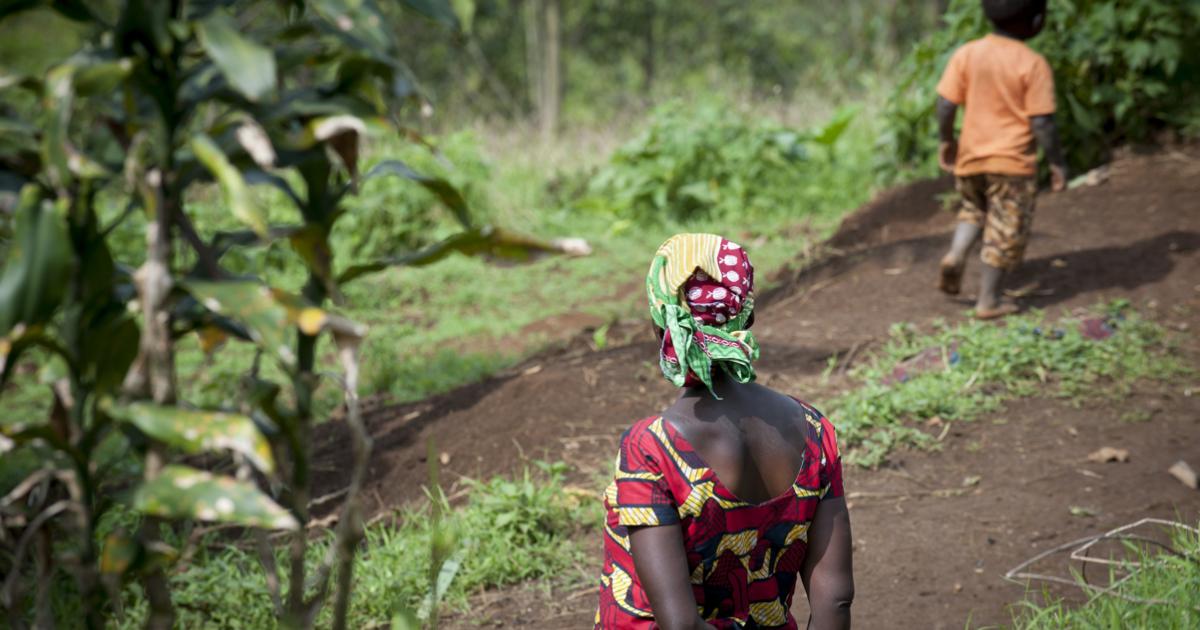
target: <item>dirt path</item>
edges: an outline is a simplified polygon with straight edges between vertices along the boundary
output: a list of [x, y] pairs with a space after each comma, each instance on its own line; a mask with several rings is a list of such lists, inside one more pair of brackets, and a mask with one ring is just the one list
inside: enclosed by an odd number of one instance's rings
[[[848, 470], [847, 481], [856, 546], [856, 627], [957, 627], [1007, 623], [1007, 605], [1022, 598], [1023, 588], [1000, 579], [1004, 571], [1047, 547], [1147, 516], [1200, 518], [1200, 495], [1165, 476], [1165, 467], [1181, 457], [1200, 465], [1200, 388], [1195, 385], [1146, 386], [1127, 399], [1095, 401], [1076, 409], [1051, 399], [1024, 399], [976, 422], [954, 424], [938, 452], [898, 452], [880, 470]], [[618, 434], [632, 421], [661, 409], [676, 392], [658, 376], [654, 344], [635, 330], [633, 343], [601, 352], [590, 351], [582, 338], [558, 351], [537, 357], [510, 373], [421, 403], [370, 410], [367, 417], [376, 445], [368, 494], [378, 511], [419, 496], [427, 440], [432, 436], [451, 458], [443, 477], [482, 476], [514, 470], [524, 458], [564, 459], [578, 465], [581, 481], [591, 483], [608, 469]], [[1106, 184], [1041, 197], [1027, 262], [1007, 286], [1039, 285], [1025, 304], [1055, 312], [1118, 298], [1130, 299], [1147, 316], [1187, 333], [1177, 336], [1192, 365], [1200, 365], [1200, 346], [1193, 333], [1200, 325], [1200, 146], [1117, 159]], [[853, 356], [883, 339], [894, 321], [926, 325], [935, 318], [960, 321], [969, 303], [942, 298], [932, 289], [936, 262], [948, 242], [953, 218], [937, 209], [936, 196], [950, 187], [945, 180], [917, 184], [890, 192], [849, 218], [831, 242], [831, 253], [817, 265], [794, 274], [760, 301], [757, 333], [763, 347], [759, 378], [770, 385], [821, 405], [841, 383], [822, 384], [819, 377], [830, 355]], [[493, 593], [471, 616], [506, 624], [569, 628], [589, 626], [594, 598], [585, 592], [565, 594], [525, 587]], [[316, 464], [320, 494], [342, 487], [348, 462], [340, 426], [325, 427]], [[1085, 455], [1104, 444], [1130, 449], [1129, 463], [1092, 464]], [[964, 295], [974, 292], [976, 266], [970, 267]], [[1121, 419], [1135, 412], [1150, 419], [1136, 424]], [[1086, 508], [1093, 516], [1073, 516], [1072, 506]], [[978, 484], [963, 486], [966, 477], [979, 477]]]

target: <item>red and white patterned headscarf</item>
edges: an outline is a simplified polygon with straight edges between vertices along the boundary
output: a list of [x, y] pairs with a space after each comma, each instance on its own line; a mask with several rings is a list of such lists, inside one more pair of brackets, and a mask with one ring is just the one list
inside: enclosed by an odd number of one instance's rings
[[681, 234], [671, 238], [659, 248], [647, 279], [648, 294], [655, 323], [664, 330], [660, 362], [664, 375], [678, 386], [711, 385], [713, 366], [720, 365], [740, 382], [753, 381], [754, 374], [751, 362], [758, 357], [758, 347], [747, 327], [753, 308], [754, 269], [745, 252], [739, 245], [719, 236], [706, 234]]

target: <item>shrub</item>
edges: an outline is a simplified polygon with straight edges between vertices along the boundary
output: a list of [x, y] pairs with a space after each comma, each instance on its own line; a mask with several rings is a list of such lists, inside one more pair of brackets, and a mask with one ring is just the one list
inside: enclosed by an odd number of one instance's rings
[[620, 148], [589, 182], [580, 207], [612, 213], [637, 222], [769, 215], [807, 205], [821, 205], [814, 197], [839, 192], [819, 175], [835, 161], [836, 145], [853, 118], [854, 110], [842, 110], [825, 126], [815, 131], [794, 130], [770, 121], [755, 122], [724, 105], [711, 102], [692, 107], [675, 103], [656, 109], [650, 127]]
[[[397, 178], [389, 178], [366, 182], [330, 243], [335, 252], [357, 257], [385, 257], [424, 247], [453, 233], [453, 218], [441, 210], [439, 198], [416, 182]], [[486, 218], [486, 213], [479, 211], [489, 206], [481, 191], [481, 183], [488, 181], [490, 168], [481, 153], [477, 139], [470, 133], [458, 132], [437, 140], [435, 151], [411, 143], [383, 142], [371, 152], [381, 156], [396, 157], [411, 165], [420, 172], [442, 177], [458, 188], [470, 204], [476, 219]]]

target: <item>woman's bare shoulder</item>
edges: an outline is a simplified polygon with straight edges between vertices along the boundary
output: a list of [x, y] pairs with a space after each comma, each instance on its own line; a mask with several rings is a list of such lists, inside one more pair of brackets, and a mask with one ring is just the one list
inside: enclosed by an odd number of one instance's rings
[[770, 401], [773, 409], [777, 410], [778, 415], [789, 420], [796, 427], [806, 430], [813, 428], [820, 429], [821, 424], [825, 417], [823, 413], [800, 396], [777, 391], [764, 386], [762, 388]]

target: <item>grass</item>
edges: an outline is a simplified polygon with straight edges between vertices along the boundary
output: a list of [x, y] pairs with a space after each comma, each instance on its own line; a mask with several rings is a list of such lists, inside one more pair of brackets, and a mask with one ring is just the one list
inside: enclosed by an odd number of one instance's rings
[[[1006, 326], [973, 322], [955, 326], [937, 325], [925, 335], [906, 325], [895, 326], [891, 340], [851, 374], [861, 385], [834, 402], [840, 437], [858, 463], [878, 461], [887, 447], [919, 434], [918, 444], [930, 439], [909, 424], [937, 414], [946, 420], [967, 420], [998, 407], [1009, 398], [1047, 391], [1076, 404], [1096, 395], [1122, 396], [1139, 378], [1170, 378], [1187, 370], [1170, 352], [1164, 330], [1119, 303], [1095, 307], [1094, 314], [1114, 323], [1115, 335], [1098, 342], [1079, 335], [1076, 316], [1052, 321], [1040, 312], [1009, 319]], [[594, 492], [563, 484], [566, 465], [540, 463], [517, 478], [496, 477], [486, 482], [473, 482], [463, 504], [451, 509], [443, 503], [440, 520], [431, 519], [432, 501], [403, 509], [394, 523], [370, 526], [355, 570], [356, 582], [350, 621], [355, 628], [388, 622], [399, 610], [417, 608], [428, 591], [430, 555], [435, 532], [448, 533], [461, 565], [444, 601], [449, 608], [465, 611], [472, 593], [529, 580], [554, 580], [568, 587], [590, 579], [590, 555], [581, 543], [602, 517]], [[209, 539], [184, 571], [173, 575], [173, 591], [182, 627], [269, 627], [274, 623], [264, 573], [255, 554], [223, 540]], [[1017, 625], [1028, 628], [1105, 627], [1194, 627], [1196, 615], [1178, 607], [1137, 605], [1105, 597], [1075, 609], [1058, 600], [1024, 603]], [[1199, 578], [1196, 561], [1160, 556], [1125, 587], [1131, 596], [1169, 598], [1194, 606]], [[928, 348], [952, 348], [958, 353], [950, 368], [926, 371], [886, 388], [879, 382], [907, 360]], [[113, 627], [138, 628], [147, 610], [137, 585], [125, 589], [126, 614]], [[59, 615], [72, 615], [70, 597], [58, 597]], [[328, 540], [310, 548], [312, 564], [325, 553]], [[1193, 540], [1180, 547], [1200, 551]], [[278, 550], [278, 563], [284, 564], [283, 549]]]
[[[517, 479], [497, 477], [485, 482], [475, 482], [464, 504], [452, 510], [446, 505], [439, 521], [431, 518], [431, 503], [406, 509], [397, 515], [398, 525], [378, 524], [370, 527], [355, 567], [355, 584], [348, 626], [361, 628], [388, 623], [401, 609], [416, 609], [427, 593], [433, 532], [450, 533], [453, 552], [462, 563], [444, 599], [448, 608], [466, 610], [469, 595], [491, 588], [534, 579], [553, 580], [568, 586], [591, 580], [591, 554], [578, 542], [580, 533], [594, 529], [602, 517], [596, 493], [563, 484], [566, 464], [538, 462]], [[172, 576], [173, 597], [179, 616], [176, 626], [190, 628], [267, 628], [275, 625], [266, 578], [255, 551], [212, 538], [198, 552], [187, 569]], [[141, 628], [147, 611], [139, 586], [128, 586], [125, 592], [125, 616], [112, 622], [114, 628]], [[325, 554], [328, 541], [310, 546], [310, 567]], [[71, 615], [69, 598], [60, 598], [59, 618]], [[318, 619], [317, 627], [328, 627], [329, 605]], [[286, 567], [285, 549], [280, 548], [276, 557], [280, 567]], [[576, 566], [588, 566], [586, 574], [575, 571]], [[286, 590], [286, 571], [280, 576]]]
[[[954, 326], [936, 322], [932, 331], [922, 335], [906, 324], [894, 325], [890, 340], [865, 363], [850, 373], [859, 386], [830, 403], [830, 412], [837, 421], [840, 439], [849, 450], [848, 461], [867, 466], [878, 465], [892, 448], [900, 444], [928, 446], [937, 441], [915, 425], [936, 416], [944, 421], [971, 420], [984, 413], [997, 410], [1006, 399], [1049, 394], [1079, 405], [1088, 398], [1124, 396], [1138, 379], [1168, 379], [1189, 372], [1182, 361], [1171, 354], [1165, 331], [1119, 302], [1095, 307], [1091, 316], [1107, 318], [1116, 331], [1111, 337], [1096, 342], [1081, 335], [1078, 316], [1051, 321], [1042, 311], [1011, 318], [1002, 326], [974, 321]], [[929, 368], [913, 369], [913, 358], [924, 352]], [[907, 367], [907, 379], [894, 378]]]
[[[758, 198], [791, 198], [791, 204], [776, 204], [749, 217], [714, 211], [685, 219], [673, 218], [667, 213], [635, 217], [623, 216], [614, 201], [585, 188], [593, 173], [607, 163], [607, 154], [583, 151], [574, 156], [552, 151], [549, 164], [537, 161], [543, 151], [526, 151], [508, 144], [499, 149], [470, 134], [459, 134], [446, 141], [474, 175], [461, 183], [486, 220], [544, 237], [585, 236], [595, 252], [589, 257], [547, 259], [522, 268], [497, 267], [479, 259], [456, 257], [427, 268], [390, 270], [347, 288], [348, 315], [372, 325], [372, 333], [364, 346], [364, 393], [386, 393], [399, 400], [418, 399], [477, 379], [541, 349], [546, 341], [519, 334], [524, 327], [551, 316], [579, 312], [610, 321], [643, 313], [642, 279], [651, 253], [667, 237], [682, 230], [724, 233], [748, 247], [764, 280], [814, 242], [826, 238], [845, 214], [870, 198], [868, 155], [874, 138], [874, 121], [864, 113], [852, 123], [841, 143], [814, 156], [785, 183], [794, 188], [790, 196], [767, 190], [754, 191]], [[751, 119], [751, 114], [723, 111], [721, 120]], [[597, 140], [586, 135], [576, 141], [590, 148]], [[437, 371], [436, 378], [406, 378]], [[456, 174], [441, 172], [454, 182]]]
[[[1180, 555], [1163, 554], [1151, 555], [1143, 553], [1137, 556], [1142, 565], [1131, 578], [1118, 588], [1117, 593], [1125, 597], [1099, 595], [1091, 597], [1083, 605], [1073, 606], [1046, 593], [1039, 601], [1021, 602], [1014, 626], [1026, 630], [1040, 630], [1078, 628], [1152, 628], [1168, 630], [1182, 630], [1200, 627], [1200, 538], [1191, 533], [1180, 533], [1173, 542]], [[1152, 604], [1125, 599], [1161, 600], [1168, 603]], [[1121, 575], [1133, 567], [1125, 566]]]
[[[752, 217], [728, 213], [673, 218], [666, 216], [621, 217], [606, 208], [594, 194], [583, 208], [570, 188], [588, 180], [608, 153], [573, 155], [547, 165], [526, 145], [488, 152], [479, 140], [460, 135], [436, 139], [454, 166], [412, 162], [446, 177], [462, 188], [481, 220], [542, 237], [584, 236], [595, 251], [590, 257], [546, 259], [524, 267], [498, 267], [477, 259], [454, 257], [428, 268], [389, 270], [348, 285], [340, 312], [372, 327], [362, 350], [362, 394], [384, 394], [401, 401], [423, 398], [484, 377], [541, 349], [547, 341], [520, 336], [523, 327], [546, 318], [579, 311], [610, 321], [644, 314], [643, 278], [650, 255], [663, 240], [680, 231], [721, 232], [752, 250], [762, 289], [770, 288], [769, 275], [832, 231], [842, 216], [865, 202], [871, 193], [868, 155], [874, 135], [870, 118], [856, 119], [840, 144], [826, 148], [783, 183], [798, 190], [789, 202], [758, 208]], [[430, 524], [429, 506], [405, 509], [395, 526], [371, 526], [357, 568], [351, 626], [388, 621], [400, 608], [416, 606], [426, 592], [433, 529], [453, 532], [464, 552], [461, 569], [447, 596], [450, 606], [464, 606], [470, 592], [520, 581], [574, 575], [576, 563], [589, 564], [572, 534], [599, 522], [599, 503], [592, 494], [563, 487], [559, 467], [514, 480], [496, 479], [474, 488], [464, 505], [447, 513], [439, 525]], [[270, 627], [274, 623], [264, 574], [254, 553], [215, 537], [171, 580], [182, 627]], [[437, 204], [409, 182], [393, 179], [370, 182], [347, 210], [358, 220], [346, 224], [347, 235], [367, 239], [355, 258], [389, 253], [389, 248], [404, 248], [413, 230], [440, 238], [454, 227], [436, 211], [430, 224], [418, 217]], [[176, 344], [181, 401], [203, 408], [237, 408], [238, 383], [254, 362], [253, 348], [232, 341], [208, 356], [190, 334]], [[295, 254], [278, 242], [261, 250], [231, 253], [224, 259], [233, 273], [261, 273], [275, 286], [295, 292], [303, 282]], [[36, 355], [28, 355], [19, 375], [3, 392], [4, 421], [46, 417], [48, 393], [38, 378]], [[187, 203], [199, 231], [204, 235], [238, 226], [210, 190], [199, 190]], [[144, 218], [136, 213], [115, 231], [110, 242], [122, 261], [136, 266], [144, 238]], [[116, 627], [137, 627], [147, 612], [137, 585], [125, 590], [125, 615]], [[70, 579], [57, 592], [56, 609], [63, 620], [80, 618]], [[0, 481], [6, 486], [39, 462], [6, 457], [0, 464]], [[295, 220], [276, 194], [254, 191], [272, 221]], [[316, 399], [318, 417], [329, 413], [341, 400], [335, 387], [321, 386]], [[347, 261], [358, 243], [333, 239], [338, 261]], [[270, 362], [263, 362], [261, 376], [281, 382], [285, 376]], [[324, 366], [336, 364], [329, 345], [321, 345], [318, 362]], [[394, 146], [379, 145], [364, 160], [393, 155]], [[312, 545], [310, 562], [316, 563], [327, 543]], [[180, 254], [179, 268], [191, 266], [186, 254]], [[752, 113], [729, 111], [721, 115], [753, 117]], [[609, 129], [604, 135], [624, 136], [628, 131]], [[593, 338], [597, 345], [605, 343], [606, 332]]]
[[[544, 348], [548, 341], [520, 333], [524, 327], [549, 317], [578, 312], [609, 320], [645, 314], [642, 281], [652, 251], [669, 236], [682, 230], [725, 233], [752, 251], [762, 289], [769, 288], [768, 276], [833, 231], [842, 216], [867, 200], [871, 194], [869, 162], [876, 124], [868, 110], [856, 117], [836, 146], [819, 148], [788, 176], [775, 176], [772, 191], [741, 186], [756, 198], [789, 200], [754, 210], [753, 217], [724, 211], [678, 219], [667, 216], [622, 217], [594, 192], [580, 197], [593, 174], [608, 158], [613, 136], [626, 139], [633, 130], [613, 129], [563, 141], [546, 155], [541, 145], [494, 141], [502, 132], [465, 132], [434, 138], [445, 160], [433, 159], [422, 150], [381, 141], [368, 149], [364, 162], [395, 156], [449, 179], [463, 190], [480, 220], [542, 237], [579, 236], [587, 238], [595, 253], [582, 258], [550, 258], [522, 267], [498, 266], [476, 258], [452, 257], [430, 267], [391, 269], [346, 285], [342, 314], [371, 326], [362, 350], [361, 395], [383, 394], [399, 402], [421, 399], [488, 376]], [[392, 178], [368, 181], [350, 202], [333, 242], [339, 264], [403, 250], [419, 235], [449, 235], [454, 225], [428, 194], [410, 181]], [[236, 407], [239, 379], [253, 364], [254, 352], [248, 345], [231, 342], [206, 358], [193, 334], [176, 343], [181, 399], [200, 407]], [[264, 249], [231, 252], [224, 260], [233, 273], [258, 273], [285, 290], [298, 291], [303, 282], [300, 260], [283, 242]], [[2, 395], [9, 416], [44, 416], [48, 395], [33, 373], [22, 375]], [[200, 189], [187, 204], [202, 235], [239, 227], [213, 191]], [[113, 247], [127, 263], [137, 264], [144, 246], [144, 218], [136, 213], [112, 234]], [[293, 221], [294, 213], [275, 190], [255, 188], [254, 193], [273, 222]], [[318, 416], [325, 416], [341, 402], [336, 386], [321, 385], [316, 398]], [[712, 109], [704, 110], [731, 121], [755, 120], [756, 113], [745, 108]], [[336, 365], [331, 346], [321, 342], [319, 363]], [[265, 361], [263, 377], [285, 382], [283, 373]], [[109, 212], [121, 207], [114, 199]]]
[[[1079, 316], [1050, 320], [1042, 312], [1011, 318], [1005, 326], [973, 322], [952, 326], [940, 324], [924, 335], [908, 325], [895, 326], [891, 340], [851, 374], [860, 386], [834, 401], [840, 439], [848, 446], [850, 459], [861, 464], [878, 463], [889, 447], [905, 442], [927, 445], [931, 439], [911, 423], [936, 415], [947, 421], [973, 419], [1014, 397], [1050, 393], [1076, 405], [1093, 396], [1125, 396], [1137, 379], [1169, 379], [1187, 370], [1171, 353], [1165, 331], [1120, 303], [1097, 306], [1091, 314], [1111, 321], [1116, 333], [1102, 341], [1087, 340], [1078, 331]], [[594, 492], [563, 485], [564, 464], [541, 464], [517, 478], [474, 483], [464, 504], [445, 511], [439, 524], [430, 518], [431, 502], [404, 510], [397, 524], [370, 526], [356, 569], [356, 586], [350, 620], [357, 628], [386, 621], [403, 608], [415, 609], [427, 592], [430, 552], [434, 531], [449, 531], [463, 562], [446, 597], [447, 606], [464, 611], [472, 592], [530, 580], [586, 581], [592, 576], [576, 567], [590, 567], [589, 556], [579, 541], [581, 533], [593, 530], [602, 515]], [[274, 624], [264, 575], [254, 554], [232, 546], [202, 550], [187, 570], [173, 577], [175, 597], [184, 627], [259, 627]], [[1101, 627], [1194, 627], [1195, 615], [1174, 607], [1136, 605], [1106, 597], [1074, 610], [1061, 601], [1025, 604], [1018, 626], [1032, 628]], [[1180, 598], [1185, 603], [1196, 599], [1197, 566], [1193, 560], [1159, 557], [1126, 587], [1130, 595]], [[887, 387], [880, 382], [898, 366], [927, 348], [945, 348], [952, 367], [928, 370]], [[146, 610], [135, 586], [127, 594], [127, 615], [117, 627], [137, 627]], [[313, 563], [326, 551], [323, 543], [311, 548]]]

